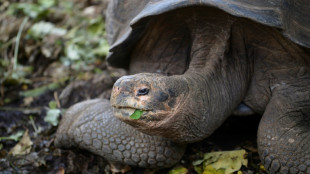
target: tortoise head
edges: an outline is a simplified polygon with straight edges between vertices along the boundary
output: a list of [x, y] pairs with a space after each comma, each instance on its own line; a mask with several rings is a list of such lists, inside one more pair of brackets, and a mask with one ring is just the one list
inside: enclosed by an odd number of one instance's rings
[[[114, 109], [114, 115], [123, 121], [131, 125], [141, 131], [153, 135], [157, 135], [168, 136], [167, 133], [171, 134], [171, 124], [177, 122], [177, 117], [175, 116], [177, 112], [182, 105], [187, 92], [187, 85], [177, 78], [170, 76], [171, 77], [150, 73], [143, 73], [129, 76], [124, 76], [115, 82], [113, 89], [111, 99], [111, 104]], [[129, 117], [136, 111], [134, 110], [142, 110], [142, 116], [138, 119], [133, 119]]]

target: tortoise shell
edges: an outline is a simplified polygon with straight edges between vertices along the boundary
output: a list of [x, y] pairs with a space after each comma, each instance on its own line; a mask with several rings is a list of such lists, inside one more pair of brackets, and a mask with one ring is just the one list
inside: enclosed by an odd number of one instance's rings
[[218, 8], [232, 15], [250, 19], [262, 24], [278, 28], [284, 36], [299, 45], [310, 48], [310, 1], [306, 0], [295, 1], [293, 0], [250, 0], [252, 1], [244, 0], [132, 0], [128, 1], [122, 0], [113, 0], [109, 5], [107, 12], [107, 19], [106, 21], [108, 41], [111, 46], [110, 53], [107, 59], [110, 65], [118, 67], [127, 68], [129, 60], [128, 56], [133, 47], [147, 28], [149, 21], [155, 16], [180, 8], [192, 6], [206, 6]]

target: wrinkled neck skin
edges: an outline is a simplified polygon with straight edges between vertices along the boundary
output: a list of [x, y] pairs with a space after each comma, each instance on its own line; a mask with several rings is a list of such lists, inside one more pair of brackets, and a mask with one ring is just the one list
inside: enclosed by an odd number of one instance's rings
[[144, 123], [139, 121], [135, 122], [125, 121], [145, 133], [156, 135], [160, 135], [181, 143], [187, 143], [199, 141], [211, 135], [226, 119], [233, 111], [242, 100], [246, 94], [247, 89], [252, 71], [248, 65], [251, 61], [246, 60], [246, 56], [241, 57], [236, 57], [229, 55], [231, 31], [231, 27], [234, 20], [226, 16], [227, 20], [218, 20], [218, 18], [208, 19], [209, 23], [195, 20], [195, 15], [190, 23], [192, 36], [191, 61], [189, 68], [183, 75], [176, 75], [163, 77], [168, 84], [172, 81], [178, 86], [179, 103], [169, 115], [163, 116], [162, 122], [150, 122]]
[[[181, 140], [185, 142], [193, 142], [198, 141], [212, 134], [225, 120], [233, 111], [236, 106], [240, 103], [246, 94], [246, 92], [250, 79], [251, 70], [247, 64], [251, 61], [241, 60], [244, 58], [229, 56], [227, 52], [229, 48], [230, 32], [232, 20], [228, 20], [224, 25], [220, 24], [216, 25], [212, 24], [203, 24], [205, 25], [195, 27], [197, 31], [193, 31], [194, 37], [191, 54], [192, 59], [188, 70], [185, 74], [180, 76], [186, 81], [188, 89], [188, 95], [184, 98], [183, 103], [177, 110], [175, 117], [180, 117], [177, 122], [171, 123], [176, 125], [177, 128], [176, 135], [172, 134], [171, 138], [177, 141]], [[183, 130], [179, 130], [178, 121], [182, 126]], [[170, 78], [180, 78], [177, 76], [173, 76]]]
[[[115, 83], [111, 99], [112, 106], [116, 109], [115, 116], [143, 132], [152, 135], [159, 135], [170, 139], [180, 143], [187, 143], [199, 141], [211, 135], [227, 118], [245, 97], [253, 71], [253, 59], [246, 55], [245, 48], [241, 39], [232, 34], [237, 19], [227, 14], [213, 9], [196, 12], [192, 10], [182, 13], [187, 16], [180, 16], [182, 25], [187, 27], [184, 31], [188, 31], [189, 35], [187, 40], [191, 44], [180, 45], [174, 43], [166, 51], [170, 50], [177, 55], [167, 54], [174, 63], [175, 56], [180, 56], [178, 48], [187, 49], [186, 56], [189, 63], [188, 68], [185, 73], [171, 76], [159, 75], [147, 73], [138, 74], [121, 78]], [[147, 43], [140, 45], [143, 51], [144, 45], [148, 48], [155, 48], [149, 52], [139, 52], [133, 56], [134, 64], [141, 59], [135, 59], [140, 56], [142, 61], [146, 59], [145, 56], [150, 54], [156, 58], [156, 53], [161, 59], [162, 53], [157, 48], [163, 43], [176, 38], [173, 34], [171, 38], [165, 35], [163, 42], [159, 42], [154, 45], [148, 45]], [[149, 112], [144, 112], [140, 119], [136, 120], [128, 118], [128, 114], [121, 114], [117, 108], [125, 108], [142, 109]], [[135, 96], [135, 94], [145, 80], [151, 85], [150, 95], [146, 96]], [[167, 94], [169, 89], [173, 89], [175, 95], [167, 95], [163, 101], [154, 91], [160, 91]], [[159, 25], [155, 24], [152, 28], [160, 26], [165, 30], [171, 29], [168, 21], [163, 20]], [[144, 37], [154, 39], [159, 34], [154, 31], [155, 35], [147, 35]], [[183, 54], [179, 59], [185, 58]], [[146, 68], [141, 70], [148, 72]], [[178, 40], [182, 41], [184, 39], [180, 38]], [[234, 42], [237, 38], [238, 42]]]

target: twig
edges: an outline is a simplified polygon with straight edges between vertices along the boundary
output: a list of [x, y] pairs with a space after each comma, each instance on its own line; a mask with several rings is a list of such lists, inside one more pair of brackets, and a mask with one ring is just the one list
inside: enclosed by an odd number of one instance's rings
[[32, 116], [31, 114], [29, 118], [30, 119], [30, 123], [31, 123], [34, 130], [34, 135], [37, 136], [37, 135], [39, 132], [39, 131], [36, 125]]
[[29, 18], [28, 17], [24, 18], [24, 19], [20, 27], [17, 35], [15, 47], [14, 54], [14, 59], [13, 68], [13, 72], [17, 71], [16, 70], [17, 64], [18, 52], [19, 48], [19, 44], [21, 36], [23, 29]]
[[58, 96], [58, 94], [55, 90], [54, 94], [54, 98], [56, 102], [58, 108], [61, 108], [61, 106]]
[[39, 114], [37, 115], [41, 114], [42, 110], [43, 107], [36, 107], [30, 108], [14, 107], [0, 107], [0, 111], [13, 111], [22, 112], [24, 114]]

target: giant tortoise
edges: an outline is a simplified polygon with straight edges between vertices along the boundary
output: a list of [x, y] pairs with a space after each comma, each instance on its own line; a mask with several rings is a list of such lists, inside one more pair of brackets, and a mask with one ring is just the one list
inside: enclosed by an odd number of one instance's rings
[[[110, 3], [107, 13], [107, 34], [111, 47], [108, 62], [113, 66], [127, 68], [132, 75], [120, 78], [114, 85], [111, 97], [111, 103], [114, 115], [120, 120], [113, 119], [107, 124], [115, 128], [101, 129], [103, 115], [112, 115], [110, 104], [99, 100], [79, 104], [79, 109], [71, 109], [72, 113], [68, 114], [72, 121], [63, 121], [56, 136], [56, 144], [61, 145], [69, 141], [115, 161], [146, 167], [166, 167], [176, 162], [184, 151], [183, 144], [199, 141], [209, 136], [228, 118], [241, 103], [254, 112], [262, 115], [259, 126], [257, 139], [260, 158], [269, 173], [310, 173], [310, 22], [310, 1], [278, 0], [263, 1], [259, 0], [146, 0], [115, 0]], [[132, 120], [129, 116], [137, 110], [143, 110], [141, 118]], [[136, 132], [129, 138], [120, 138], [125, 131]], [[146, 143], [134, 145], [130, 138]], [[123, 122], [132, 126], [117, 126]], [[105, 134], [114, 134], [104, 139]], [[89, 107], [100, 102], [100, 106]], [[63, 127], [69, 127], [72, 131], [67, 131]], [[100, 107], [110, 111], [99, 110]], [[74, 118], [75, 114], [82, 118]], [[177, 154], [172, 158], [171, 154]], [[149, 136], [154, 138], [144, 138]]]

